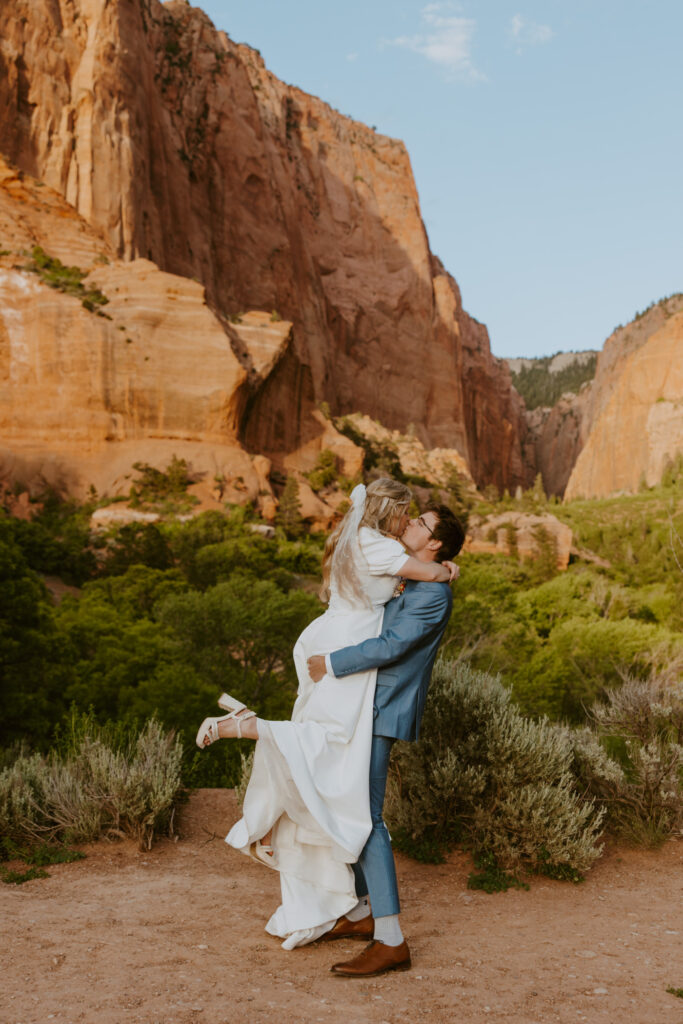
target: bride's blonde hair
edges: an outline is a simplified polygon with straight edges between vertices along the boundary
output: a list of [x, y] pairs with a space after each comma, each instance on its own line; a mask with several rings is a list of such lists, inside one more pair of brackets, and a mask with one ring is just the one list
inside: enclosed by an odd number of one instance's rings
[[[394, 519], [406, 511], [412, 499], [412, 493], [408, 487], [388, 477], [381, 477], [369, 484], [366, 491], [365, 506], [357, 529], [365, 526], [387, 535]], [[324, 551], [322, 565], [322, 586], [319, 595], [324, 602], [330, 599], [330, 583], [333, 573], [336, 588], [344, 598], [368, 603], [367, 598], [361, 586], [354, 557], [335, 558], [341, 535], [353, 510], [349, 510], [327, 539]]]

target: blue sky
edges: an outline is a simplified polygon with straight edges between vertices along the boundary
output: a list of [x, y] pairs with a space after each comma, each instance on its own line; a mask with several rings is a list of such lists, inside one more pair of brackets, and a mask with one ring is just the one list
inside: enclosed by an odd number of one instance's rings
[[324, 99], [339, 110], [407, 143], [431, 247], [459, 282], [466, 310], [488, 326], [493, 351], [498, 356], [535, 355], [601, 346], [614, 327], [659, 298], [683, 290], [683, 1], [671, 0], [464, 0], [460, 3], [422, 3], [403, 0], [349, 0], [343, 5], [314, 0], [205, 0], [199, 4], [232, 39], [258, 47], [269, 69], [282, 79]]

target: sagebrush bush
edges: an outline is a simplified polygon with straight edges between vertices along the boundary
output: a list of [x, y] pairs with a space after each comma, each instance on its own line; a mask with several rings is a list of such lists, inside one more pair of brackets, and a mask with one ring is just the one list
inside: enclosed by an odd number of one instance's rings
[[422, 727], [422, 738], [415, 744], [396, 744], [387, 802], [387, 817], [398, 846], [431, 860], [458, 838], [464, 838], [473, 849], [491, 854], [499, 867], [513, 871], [524, 869], [559, 875], [587, 870], [600, 854], [599, 835], [604, 812], [591, 798], [583, 795], [572, 770], [575, 754], [568, 730], [543, 720], [538, 722], [523, 717], [498, 679], [462, 664], [440, 661], [435, 668]]
[[155, 836], [172, 825], [175, 804], [181, 788], [181, 744], [172, 733], [166, 733], [155, 719], [148, 721], [140, 733], [129, 729], [100, 727], [88, 716], [73, 716], [68, 733], [58, 748], [47, 755], [20, 755], [12, 765], [0, 772], [0, 834], [10, 842], [31, 844], [52, 840], [86, 842], [107, 834], [129, 835], [143, 847], [150, 849]]
[[242, 808], [246, 792], [253, 769], [254, 749], [247, 755], [240, 751], [240, 757], [241, 767], [238, 782], [235, 788], [235, 793], [240, 809]]
[[591, 717], [595, 728], [610, 746], [621, 765], [620, 771], [611, 778], [586, 766], [583, 777], [591, 792], [606, 805], [610, 829], [633, 842], [655, 845], [683, 830], [683, 682], [670, 683], [665, 676], [654, 675], [649, 681], [627, 678], [619, 689], [607, 691], [606, 702], [592, 706]]

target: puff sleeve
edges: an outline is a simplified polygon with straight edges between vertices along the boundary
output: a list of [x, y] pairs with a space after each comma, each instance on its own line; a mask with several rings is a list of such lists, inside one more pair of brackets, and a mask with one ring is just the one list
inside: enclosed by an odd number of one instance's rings
[[364, 526], [359, 532], [359, 540], [362, 552], [367, 562], [368, 570], [371, 575], [384, 575], [397, 576], [409, 557], [403, 546], [397, 540], [384, 536], [377, 531]]

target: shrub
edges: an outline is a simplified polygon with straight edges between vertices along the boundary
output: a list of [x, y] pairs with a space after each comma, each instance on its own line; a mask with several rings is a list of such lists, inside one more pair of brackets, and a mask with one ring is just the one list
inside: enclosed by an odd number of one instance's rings
[[198, 501], [195, 497], [187, 494], [187, 487], [193, 482], [185, 459], [178, 459], [174, 454], [165, 472], [145, 463], [135, 462], [132, 467], [138, 472], [138, 478], [131, 490], [131, 497], [138, 504], [142, 503], [157, 510], [169, 512], [187, 510]]
[[338, 478], [336, 455], [329, 449], [324, 449], [320, 452], [315, 466], [313, 470], [306, 474], [311, 487], [316, 493], [333, 483]]
[[385, 475], [390, 476], [399, 481], [406, 482], [405, 476], [401, 469], [400, 459], [395, 445], [391, 442], [377, 441], [367, 437], [359, 431], [350, 419], [345, 416], [334, 420], [334, 425], [339, 432], [343, 434], [364, 451], [364, 470], [367, 474], [374, 470], [374, 475]]
[[413, 853], [425, 845], [442, 854], [459, 836], [505, 871], [533, 870], [556, 875], [585, 871], [601, 853], [597, 839], [605, 812], [580, 794], [572, 771], [573, 750], [565, 731], [544, 720], [537, 723], [523, 717], [498, 679], [462, 664], [437, 662], [423, 722], [423, 737], [416, 744], [397, 744], [388, 801], [388, 817], [399, 844]]
[[87, 311], [101, 314], [100, 307], [107, 304], [109, 300], [102, 292], [94, 288], [86, 289], [82, 282], [88, 273], [75, 266], [69, 267], [63, 265], [59, 259], [49, 256], [40, 246], [34, 246], [31, 252], [32, 260], [25, 268], [38, 275], [44, 283], [53, 288], [80, 298], [83, 306]]
[[139, 734], [131, 728], [97, 726], [91, 716], [73, 714], [67, 735], [60, 746], [48, 755], [20, 755], [13, 764], [0, 773], [0, 830], [5, 838], [15, 843], [32, 845], [54, 840], [73, 842], [91, 842], [103, 834], [128, 835], [136, 839], [142, 848], [150, 849], [155, 835], [171, 826], [180, 787], [181, 746], [172, 734], [163, 732], [157, 720], [150, 720]]
[[247, 755], [240, 753], [240, 769], [239, 778], [235, 790], [238, 806], [242, 809], [245, 795], [253, 769], [254, 749]]
[[610, 746], [622, 767], [621, 773], [612, 777], [605, 777], [591, 770], [584, 770], [584, 778], [591, 791], [607, 806], [609, 826], [618, 834], [629, 840], [648, 845], [657, 845], [683, 828], [683, 681], [670, 685], [655, 674], [648, 682], [628, 677], [622, 687], [608, 692], [605, 702], [592, 707], [591, 717], [598, 731]]

